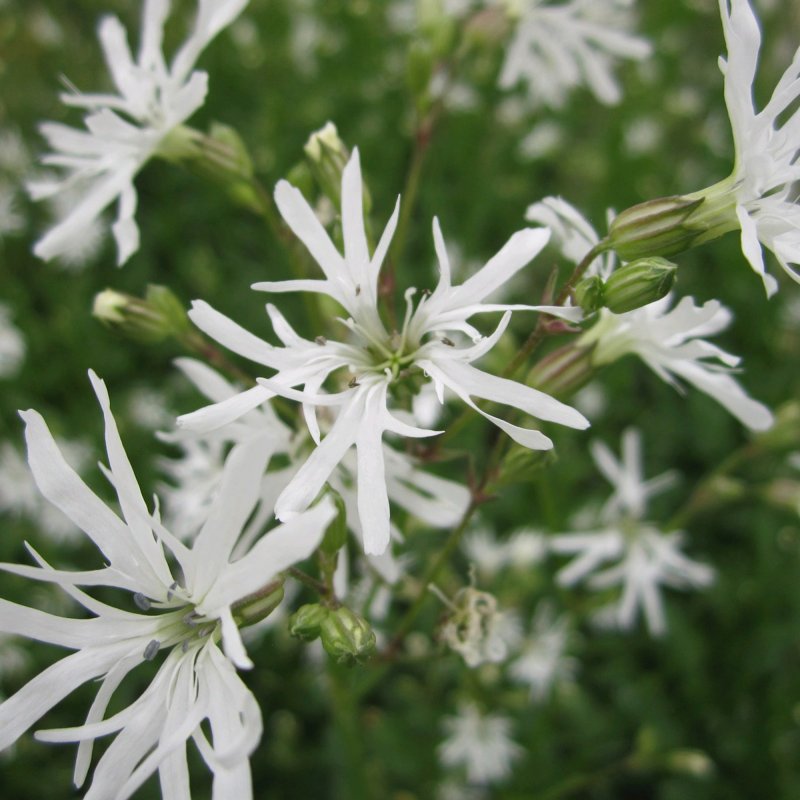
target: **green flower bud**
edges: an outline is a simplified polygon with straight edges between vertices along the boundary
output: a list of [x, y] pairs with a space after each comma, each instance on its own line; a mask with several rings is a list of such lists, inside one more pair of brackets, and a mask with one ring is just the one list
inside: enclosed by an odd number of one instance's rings
[[[337, 210], [341, 211], [341, 183], [343, 171], [350, 157], [350, 153], [338, 134], [337, 128], [334, 123], [328, 122], [323, 128], [311, 134], [304, 147], [307, 164], [319, 187], [323, 194], [331, 200]], [[369, 206], [365, 196], [365, 214]]]
[[575, 288], [574, 293], [576, 302], [587, 315], [598, 310], [604, 306], [605, 292], [605, 282], [598, 275], [582, 279]]
[[434, 55], [438, 58], [445, 57], [451, 50], [456, 40], [456, 21], [447, 11], [444, 6], [443, 0], [417, 0], [417, 24], [419, 32], [429, 43]]
[[760, 434], [756, 440], [760, 446], [779, 451], [800, 449], [800, 401], [790, 400], [780, 406], [775, 412], [775, 420], [771, 428]]
[[323, 646], [327, 653], [339, 663], [349, 664], [362, 663], [368, 659], [374, 652], [376, 644], [376, 637], [368, 622], [362, 617], [346, 607], [343, 606], [329, 612], [325, 619], [320, 624], [320, 635]]
[[614, 272], [605, 283], [604, 298], [604, 305], [614, 313], [619, 314], [647, 305], [661, 299], [668, 294], [674, 284], [677, 271], [676, 265], [660, 257], [650, 257], [637, 260], [621, 267]]
[[146, 343], [156, 343], [174, 336], [179, 337], [185, 334], [190, 328], [189, 320], [181, 303], [169, 289], [163, 286], [149, 285], [144, 298], [139, 298], [109, 289], [104, 290], [95, 297], [92, 314], [106, 326], [117, 330], [134, 340]]
[[278, 580], [271, 583], [262, 590], [242, 599], [232, 609], [235, 620], [240, 627], [254, 624], [264, 619], [278, 607], [284, 598], [284, 591], [283, 580]]
[[330, 613], [329, 609], [317, 603], [302, 605], [295, 613], [291, 615], [288, 621], [289, 631], [291, 635], [304, 641], [311, 641], [317, 638], [320, 634], [320, 626]]
[[683, 196], [673, 196], [655, 199], [634, 206], [622, 212], [612, 221], [606, 241], [608, 249], [612, 249], [624, 260], [629, 261], [650, 256], [669, 257], [716, 238], [740, 227], [736, 214], [736, 198], [733, 179], [728, 178], [704, 190]]
[[565, 397], [575, 392], [587, 383], [595, 372], [592, 362], [593, 346], [583, 346], [575, 342], [566, 345], [552, 352], [535, 364], [528, 374], [526, 383], [534, 388], [556, 397]]
[[536, 480], [539, 472], [551, 466], [558, 460], [554, 449], [548, 450], [533, 450], [514, 443], [503, 461], [499, 475], [491, 483], [491, 490], [495, 491], [502, 487]]
[[689, 775], [693, 777], [702, 778], [710, 776], [714, 772], [715, 768], [713, 761], [702, 751], [693, 749], [682, 749], [673, 751], [667, 755], [665, 761], [667, 768], [674, 772]]

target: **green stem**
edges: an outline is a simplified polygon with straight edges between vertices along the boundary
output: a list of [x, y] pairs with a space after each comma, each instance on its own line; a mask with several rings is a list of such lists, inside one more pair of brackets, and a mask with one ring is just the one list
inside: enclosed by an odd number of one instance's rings
[[328, 664], [329, 689], [332, 708], [338, 735], [336, 742], [340, 755], [338, 762], [338, 783], [336, 796], [342, 800], [371, 800], [377, 796], [371, 790], [366, 770], [367, 763], [357, 700], [351, 686], [351, 675], [346, 668], [329, 659]]

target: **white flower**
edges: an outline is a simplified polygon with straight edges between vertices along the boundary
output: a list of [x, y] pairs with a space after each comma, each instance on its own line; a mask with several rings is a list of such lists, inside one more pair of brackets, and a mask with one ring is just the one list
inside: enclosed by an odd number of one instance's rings
[[714, 399], [744, 424], [754, 430], [764, 430], [772, 426], [773, 416], [767, 407], [749, 397], [731, 375], [741, 360], [702, 338], [725, 330], [732, 318], [731, 313], [715, 299], [697, 307], [691, 297], [685, 297], [670, 311], [671, 295], [661, 300], [630, 312], [616, 315], [605, 309], [601, 310], [598, 322], [580, 338], [579, 343], [586, 346], [596, 345], [591, 359], [597, 366], [613, 362], [627, 354], [635, 354], [663, 380], [678, 388], [678, 377]]
[[[362, 183], [358, 153], [355, 149], [342, 177], [342, 223], [345, 253], [341, 256], [300, 192], [283, 180], [276, 186], [275, 199], [282, 216], [321, 266], [325, 279], [258, 283], [253, 288], [273, 292], [310, 291], [328, 294], [351, 315], [345, 322], [355, 338], [350, 344], [319, 338], [312, 342], [299, 336], [273, 305], [267, 307], [275, 332], [285, 346], [279, 348], [262, 341], [204, 303], [195, 302], [189, 316], [200, 329], [233, 351], [276, 371], [271, 379], [260, 379], [256, 387], [179, 419], [183, 426], [206, 431], [228, 423], [277, 394], [302, 402], [308, 429], [318, 446], [276, 501], [276, 513], [281, 520], [307, 508], [345, 454], [354, 444], [357, 452], [358, 511], [368, 553], [382, 553], [389, 541], [389, 512], [382, 441], [383, 432], [422, 438], [439, 432], [410, 425], [388, 409], [389, 390], [413, 371], [431, 379], [441, 404], [446, 388], [526, 447], [541, 449], [552, 448], [552, 441], [539, 431], [520, 427], [480, 410], [472, 396], [510, 405], [535, 417], [582, 429], [589, 424], [580, 413], [549, 396], [524, 385], [480, 371], [470, 364], [490, 350], [504, 332], [513, 309], [542, 310], [577, 320], [580, 309], [492, 304], [483, 301], [531, 260], [547, 242], [548, 231], [528, 229], [516, 233], [484, 267], [459, 286], [452, 286], [450, 266], [437, 220], [432, 227], [441, 274], [436, 289], [412, 305], [413, 289], [406, 291], [406, 312], [401, 332], [387, 332], [378, 309], [378, 275], [397, 222], [399, 202], [372, 256], [368, 253], [362, 209]], [[506, 311], [493, 335], [483, 338], [468, 321], [476, 312]], [[338, 415], [323, 440], [315, 413], [315, 406], [339, 407]], [[345, 369], [349, 380], [338, 393], [320, 393], [328, 377]], [[471, 337], [474, 343], [459, 347], [448, 335]], [[292, 388], [303, 384], [303, 392]]]
[[445, 717], [443, 721], [446, 737], [438, 749], [439, 759], [444, 766], [464, 768], [469, 782], [481, 785], [499, 782], [510, 774], [513, 762], [522, 755], [523, 749], [510, 738], [511, 722], [508, 718], [494, 714], [483, 715], [473, 704], [465, 704], [460, 707], [457, 715]]
[[11, 321], [11, 310], [4, 304], [0, 303], [0, 379], [15, 375], [25, 357], [26, 349], [25, 341], [20, 331]]
[[[666, 621], [660, 589], [662, 585], [678, 589], [705, 588], [713, 582], [715, 572], [706, 565], [690, 559], [681, 552], [684, 539], [682, 532], [664, 533], [647, 523], [626, 521], [603, 530], [555, 535], [550, 545], [553, 552], [564, 555], [576, 555], [575, 559], [558, 573], [558, 583], [568, 588], [584, 580], [588, 588], [598, 591], [617, 586], [623, 587], [620, 600], [608, 607], [608, 618], [619, 628], [630, 630], [641, 610], [653, 635], [662, 635], [666, 630]], [[611, 562], [611, 567], [599, 569], [605, 562]]]
[[736, 215], [741, 231], [742, 251], [755, 272], [761, 276], [769, 296], [777, 290], [777, 280], [765, 272], [762, 245], [773, 253], [783, 268], [795, 280], [800, 282], [800, 273], [792, 265], [800, 265], [800, 207], [797, 203], [796, 183], [800, 178], [798, 154], [800, 147], [800, 110], [796, 107], [800, 92], [800, 47], [796, 52], [792, 62], [779, 81], [769, 101], [761, 111], [756, 113], [752, 96], [761, 37], [758, 22], [747, 0], [720, 0], [720, 8], [728, 55], [727, 59], [720, 59], [720, 67], [724, 75], [724, 93], [730, 117], [735, 148], [735, 162], [732, 175], [717, 186], [727, 194], [733, 191]]
[[600, 515], [606, 521], [617, 519], [622, 516], [628, 516], [638, 519], [643, 518], [649, 499], [671, 487], [677, 479], [677, 473], [673, 471], [668, 472], [649, 480], [644, 479], [642, 456], [641, 435], [637, 429], [629, 428], [622, 435], [622, 457], [618, 461], [606, 444], [599, 441], [593, 441], [590, 446], [593, 459], [599, 470], [614, 488], [614, 492], [607, 501]]
[[[599, 243], [599, 238], [595, 230], [586, 218], [571, 204], [559, 197], [550, 196], [529, 206], [525, 214], [525, 219], [530, 222], [534, 222], [551, 229], [551, 244], [555, 245], [564, 257], [576, 265]], [[584, 274], [588, 276], [597, 275], [605, 280], [610, 276], [614, 268], [616, 259], [613, 252], [607, 251], [594, 259]]]
[[651, 48], [648, 42], [627, 32], [631, 14], [631, 0], [571, 0], [565, 3], [549, 4], [540, 0], [504, 0], [520, 18], [507, 51], [499, 79], [501, 88], [511, 88], [520, 81], [525, 81], [528, 96], [533, 104], [557, 108], [563, 105], [570, 91], [581, 85], [586, 85], [599, 101], [606, 104], [618, 103], [621, 93], [612, 73], [615, 61], [622, 59], [641, 60], [650, 54]]
[[[214, 797], [252, 798], [248, 757], [259, 741], [262, 726], [259, 705], [233, 669], [252, 667], [237, 630], [269, 592], [281, 590], [278, 572], [313, 553], [335, 511], [328, 500], [265, 535], [241, 558], [231, 562], [231, 553], [255, 503], [267, 455], [258, 441], [234, 449], [230, 454], [217, 498], [191, 550], [182, 545], [147, 509], [118, 434], [103, 382], [89, 373], [104, 415], [106, 444], [110, 469], [104, 470], [117, 494], [123, 519], [106, 506], [66, 464], [42, 417], [34, 411], [24, 411], [29, 463], [41, 493], [81, 528], [100, 550], [106, 566], [77, 573], [55, 569], [31, 549], [39, 567], [2, 564], [4, 571], [57, 584], [93, 616], [88, 619], [64, 618], [0, 600], [0, 632], [39, 640], [77, 651], [42, 672], [0, 706], [0, 749], [10, 745], [52, 707], [82, 684], [100, 678], [100, 687], [83, 726], [37, 733], [39, 739], [54, 742], [79, 742], [74, 778], [82, 786], [89, 768], [94, 739], [117, 733], [97, 764], [87, 799], [127, 799], [158, 768], [164, 798], [186, 798], [189, 777], [184, 744], [192, 737], [214, 776]], [[153, 660], [159, 651], [170, 651], [149, 687], [126, 708], [104, 719], [109, 702], [125, 676], [144, 661]], [[107, 586], [131, 592], [141, 614], [105, 604], [76, 587]]]
[[35, 200], [50, 197], [72, 187], [78, 186], [83, 198], [70, 208], [61, 221], [38, 241], [33, 251], [42, 259], [49, 260], [71, 249], [82, 239], [84, 232], [111, 203], [118, 199], [117, 219], [112, 229], [117, 243], [119, 266], [138, 249], [139, 233], [134, 217], [137, 201], [133, 180], [140, 169], [157, 151], [167, 136], [192, 115], [203, 103], [207, 90], [207, 74], [192, 69], [206, 45], [242, 11], [248, 0], [200, 0], [194, 28], [168, 66], [162, 52], [163, 27], [170, 8], [169, 0], [145, 0], [142, 17], [142, 31], [138, 58], [132, 56], [124, 29], [117, 17], [109, 16], [100, 21], [99, 36], [107, 64], [118, 94], [64, 94], [61, 100], [66, 104], [91, 110], [85, 119], [86, 131], [78, 130], [59, 123], [45, 123], [40, 129], [54, 152], [43, 158], [43, 163], [66, 170], [65, 179], [33, 182], [28, 187]]
[[537, 608], [533, 621], [530, 637], [519, 656], [510, 667], [510, 675], [515, 681], [529, 686], [531, 699], [542, 702], [555, 684], [572, 680], [578, 664], [575, 659], [565, 654], [569, 640], [569, 619], [565, 616], [556, 616], [551, 605], [542, 602]]
[[[620, 600], [607, 608], [607, 615], [618, 628], [631, 628], [640, 609], [646, 618], [651, 633], [658, 636], [666, 631], [666, 621], [659, 587], [663, 585], [680, 589], [706, 587], [713, 581], [714, 574], [711, 568], [690, 559], [681, 552], [683, 532], [663, 533], [650, 523], [643, 521], [648, 499], [671, 483], [673, 479], [669, 472], [646, 482], [642, 476], [640, 442], [637, 432], [629, 430], [623, 436], [623, 458], [618, 462], [606, 447], [594, 445], [592, 454], [599, 468], [614, 487], [614, 492], [600, 514], [604, 527], [594, 530], [560, 534], [551, 537], [550, 550], [558, 554], [576, 556], [571, 562], [559, 571], [557, 578], [559, 585], [570, 587], [584, 581], [591, 590], [604, 590], [619, 584], [622, 588]], [[601, 570], [605, 562], [613, 565]]]

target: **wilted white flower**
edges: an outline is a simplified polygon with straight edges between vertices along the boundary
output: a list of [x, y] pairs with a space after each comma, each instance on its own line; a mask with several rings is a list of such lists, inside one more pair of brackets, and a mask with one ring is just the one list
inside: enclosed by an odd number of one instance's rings
[[448, 616], [439, 631], [439, 638], [449, 647], [460, 654], [469, 667], [476, 667], [486, 663], [497, 663], [505, 660], [509, 651], [519, 640], [519, 627], [514, 615], [499, 611], [496, 598], [491, 594], [470, 586], [460, 589], [452, 601], [437, 591], [436, 593], [449, 609]]
[[540, 603], [533, 618], [532, 628], [520, 655], [510, 666], [510, 675], [516, 681], [528, 686], [532, 700], [541, 701], [546, 697], [554, 685], [572, 680], [577, 667], [577, 660], [566, 654], [570, 634], [568, 617], [564, 616], [556, 616], [551, 604]]
[[632, 311], [616, 315], [606, 309], [601, 310], [597, 323], [580, 337], [579, 344], [586, 346], [595, 345], [591, 360], [598, 366], [613, 362], [627, 354], [636, 354], [664, 381], [678, 388], [678, 377], [707, 394], [743, 423], [754, 430], [764, 430], [772, 426], [773, 416], [767, 407], [749, 397], [732, 376], [741, 359], [702, 338], [716, 334], [728, 327], [732, 314], [716, 300], [709, 301], [698, 307], [692, 298], [686, 296], [671, 310], [672, 297], [668, 296], [659, 301]]
[[519, 17], [498, 81], [502, 88], [511, 88], [521, 80], [525, 83], [528, 96], [533, 104], [557, 108], [563, 105], [570, 91], [581, 85], [586, 85], [599, 101], [607, 105], [620, 101], [621, 93], [613, 74], [615, 62], [622, 59], [641, 60], [650, 54], [652, 48], [645, 40], [628, 32], [631, 20], [631, 0], [571, 0], [565, 3], [552, 4], [542, 0], [503, 0], [513, 15]]
[[446, 737], [438, 749], [440, 762], [447, 767], [464, 769], [469, 782], [481, 785], [500, 782], [510, 774], [513, 763], [524, 751], [511, 737], [511, 719], [495, 714], [482, 714], [474, 704], [463, 704], [459, 709], [457, 715], [445, 717], [443, 721]]
[[[314, 552], [335, 512], [328, 499], [264, 536], [242, 557], [232, 562], [231, 553], [254, 506], [267, 455], [258, 441], [235, 450], [229, 457], [218, 495], [192, 549], [185, 548], [147, 509], [118, 434], [104, 383], [89, 373], [104, 415], [109, 469], [104, 470], [118, 496], [122, 520], [90, 490], [64, 460], [43, 419], [36, 411], [23, 411], [30, 468], [42, 494], [86, 533], [103, 555], [104, 567], [78, 572], [55, 569], [29, 547], [38, 566], [0, 565], [3, 570], [41, 581], [56, 583], [92, 615], [89, 619], [62, 618], [7, 601], [0, 601], [0, 632], [40, 640], [76, 651], [38, 675], [0, 706], [0, 750], [10, 745], [45, 713], [83, 683], [100, 678], [100, 687], [83, 726], [38, 732], [40, 741], [79, 742], [74, 778], [76, 786], [82, 785], [89, 770], [94, 739], [117, 733], [96, 766], [88, 797], [128, 799], [157, 768], [165, 798], [185, 797], [189, 779], [184, 745], [191, 737], [214, 775], [214, 796], [252, 798], [248, 758], [260, 739], [262, 724], [258, 703], [236, 674], [235, 667], [251, 667], [238, 627], [263, 615], [268, 597], [279, 603], [281, 592], [280, 572]], [[109, 702], [126, 675], [145, 661], [153, 661], [160, 651], [170, 651], [148, 688], [127, 707], [104, 719]], [[77, 586], [109, 586], [129, 592], [142, 614], [114, 607], [93, 598]]]
[[[589, 425], [580, 413], [549, 396], [524, 385], [485, 373], [470, 365], [494, 346], [508, 325], [512, 309], [540, 310], [576, 319], [580, 309], [543, 306], [512, 306], [485, 302], [486, 298], [530, 261], [547, 242], [548, 231], [528, 229], [516, 233], [484, 267], [460, 285], [452, 286], [449, 261], [437, 220], [432, 230], [441, 273], [436, 289], [413, 304], [414, 289], [406, 291], [406, 310], [401, 332], [387, 332], [378, 309], [378, 275], [397, 222], [399, 202], [371, 258], [368, 252], [362, 209], [362, 183], [358, 153], [355, 149], [341, 177], [344, 257], [338, 252], [301, 192], [282, 180], [275, 191], [276, 204], [288, 225], [303, 242], [324, 271], [324, 280], [293, 280], [255, 284], [256, 289], [275, 292], [310, 291], [330, 295], [351, 315], [345, 322], [355, 339], [349, 344], [318, 337], [312, 342], [299, 336], [274, 306], [267, 306], [274, 328], [284, 347], [272, 347], [203, 302], [195, 302], [189, 316], [200, 329], [230, 349], [277, 372], [271, 379], [260, 379], [256, 387], [179, 419], [182, 426], [204, 431], [223, 426], [277, 394], [302, 402], [309, 433], [318, 445], [278, 498], [275, 513], [283, 520], [308, 506], [348, 450], [355, 445], [357, 454], [358, 511], [368, 553], [383, 553], [389, 541], [389, 511], [382, 440], [384, 432], [414, 437], [430, 436], [439, 432], [416, 427], [389, 410], [389, 388], [412, 373], [431, 380], [441, 403], [446, 388], [521, 444], [536, 449], [552, 448], [552, 441], [539, 431], [520, 427], [485, 412], [474, 403], [472, 396], [510, 405], [533, 416], [578, 428]], [[506, 312], [492, 336], [482, 337], [468, 320], [477, 313], [502, 311]], [[316, 406], [339, 407], [338, 415], [323, 439], [316, 416]], [[350, 379], [342, 390], [331, 394], [320, 393], [330, 375], [344, 369]], [[472, 338], [473, 343], [461, 348], [447, 334]]]
[[[559, 585], [570, 587], [584, 581], [591, 590], [602, 590], [618, 585], [623, 588], [619, 602], [608, 607], [605, 615], [616, 627], [631, 628], [640, 610], [643, 614], [653, 635], [665, 633], [666, 623], [660, 589], [662, 585], [680, 589], [707, 587], [712, 583], [714, 575], [712, 568], [690, 559], [681, 552], [684, 537], [682, 532], [663, 533], [650, 523], [643, 521], [647, 500], [672, 482], [672, 476], [668, 473], [645, 482], [642, 475], [640, 445], [637, 432], [627, 431], [623, 441], [623, 458], [618, 462], [604, 446], [594, 446], [592, 455], [601, 471], [614, 487], [614, 492], [600, 515], [605, 527], [593, 530], [554, 535], [550, 540], [551, 551], [558, 554], [575, 556], [571, 562], [559, 571], [557, 578]], [[612, 565], [601, 570], [606, 562]]]
[[91, 110], [85, 119], [86, 131], [78, 130], [59, 123], [44, 123], [40, 129], [53, 151], [42, 159], [44, 164], [66, 170], [63, 180], [32, 181], [28, 187], [34, 199], [43, 199], [77, 187], [81, 200], [69, 208], [60, 221], [37, 242], [33, 252], [46, 261], [67, 252], [82, 240], [87, 229], [109, 205], [118, 200], [117, 219], [112, 229], [117, 245], [120, 266], [139, 248], [139, 232], [135, 220], [137, 197], [133, 182], [141, 167], [160, 150], [167, 138], [203, 104], [207, 90], [207, 74], [193, 69], [194, 65], [207, 44], [242, 11], [248, 0], [200, 0], [194, 29], [168, 66], [162, 52], [163, 27], [170, 8], [169, 0], [145, 0], [142, 15], [142, 31], [138, 58], [132, 57], [125, 30], [117, 17], [107, 16], [100, 22], [99, 35], [107, 64], [118, 94], [85, 94], [76, 92], [62, 95], [64, 104]]

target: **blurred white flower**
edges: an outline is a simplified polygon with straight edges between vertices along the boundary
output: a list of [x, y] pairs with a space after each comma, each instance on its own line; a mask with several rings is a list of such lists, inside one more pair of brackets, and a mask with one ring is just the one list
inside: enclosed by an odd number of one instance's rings
[[[578, 265], [599, 241], [596, 231], [580, 211], [562, 198], [550, 196], [526, 208], [525, 220], [548, 227], [551, 231], [551, 244], [557, 247], [560, 253], [571, 262]], [[604, 279], [609, 277], [614, 268], [616, 259], [613, 252], [607, 251], [594, 259], [585, 272], [585, 277], [597, 275]]]
[[513, 763], [522, 755], [523, 750], [511, 737], [511, 719], [495, 714], [482, 714], [474, 704], [462, 704], [456, 715], [445, 717], [442, 723], [447, 736], [438, 749], [440, 763], [449, 768], [464, 768], [469, 782], [481, 785], [502, 782], [511, 772]]
[[644, 515], [650, 498], [657, 495], [674, 485], [678, 477], [676, 471], [670, 471], [649, 480], [645, 480], [643, 467], [641, 435], [637, 429], [629, 428], [623, 433], [621, 457], [618, 461], [605, 443], [596, 440], [591, 443], [590, 448], [592, 457], [597, 467], [612, 486], [614, 490], [602, 509], [601, 518], [607, 521], [614, 520], [626, 515], [640, 520]]
[[732, 318], [731, 312], [714, 299], [698, 307], [692, 298], [686, 296], [671, 310], [672, 295], [661, 300], [633, 311], [616, 315], [605, 309], [601, 310], [597, 323], [579, 338], [579, 345], [595, 346], [592, 356], [593, 363], [598, 366], [613, 362], [627, 354], [637, 355], [664, 381], [679, 389], [678, 377], [708, 395], [744, 424], [754, 430], [764, 430], [772, 426], [773, 416], [766, 406], [750, 398], [732, 376], [741, 359], [702, 338], [716, 334], [727, 328]]
[[[643, 521], [647, 500], [672, 482], [669, 472], [647, 482], [643, 479], [639, 437], [635, 431], [627, 431], [623, 440], [623, 458], [618, 462], [604, 446], [593, 446], [592, 455], [599, 468], [614, 487], [614, 492], [599, 516], [604, 526], [595, 530], [558, 534], [550, 538], [550, 550], [557, 554], [574, 556], [573, 560], [558, 572], [557, 578], [559, 585], [571, 587], [583, 581], [591, 590], [603, 590], [620, 585], [622, 590], [619, 601], [608, 606], [601, 615], [616, 627], [630, 629], [641, 610], [653, 635], [662, 635], [667, 629], [660, 589], [661, 585], [681, 589], [706, 587], [713, 582], [714, 572], [710, 567], [690, 559], [681, 552], [684, 537], [682, 532], [663, 533], [650, 523]], [[612, 565], [601, 570], [608, 561]]]
[[[232, 562], [231, 553], [254, 504], [268, 455], [256, 440], [230, 454], [217, 498], [191, 550], [182, 545], [147, 508], [121, 442], [103, 381], [89, 373], [103, 412], [109, 468], [103, 470], [117, 493], [122, 519], [101, 501], [66, 463], [40, 414], [24, 410], [29, 465], [42, 494], [83, 530], [101, 552], [105, 567], [77, 572], [54, 569], [30, 547], [38, 566], [0, 565], [3, 570], [39, 581], [55, 583], [93, 616], [87, 619], [64, 618], [0, 599], [0, 632], [43, 641], [76, 651], [45, 670], [0, 705], [0, 750], [10, 745], [44, 714], [83, 683], [102, 680], [84, 726], [39, 732], [38, 739], [51, 742], [79, 742], [74, 777], [76, 787], [85, 783], [95, 738], [117, 734], [96, 765], [88, 797], [128, 798], [158, 769], [165, 797], [185, 797], [189, 779], [185, 745], [191, 737], [214, 775], [214, 797], [253, 798], [248, 758], [260, 740], [262, 725], [257, 701], [236, 674], [235, 667], [251, 668], [238, 628], [264, 612], [263, 603], [272, 594], [279, 603], [282, 581], [278, 573], [314, 552], [335, 512], [329, 499], [261, 538], [244, 556]], [[103, 720], [114, 692], [130, 671], [166, 650], [170, 651], [148, 688], [128, 706]], [[124, 610], [96, 600], [78, 586], [106, 586], [130, 592], [141, 613]]]
[[133, 182], [141, 167], [157, 153], [167, 137], [202, 105], [207, 91], [207, 74], [193, 69], [194, 65], [207, 44], [242, 11], [248, 0], [200, 0], [194, 29], [167, 66], [162, 51], [163, 28], [171, 6], [169, 0], [144, 0], [140, 48], [136, 60], [131, 54], [125, 30], [117, 17], [107, 16], [100, 22], [99, 35], [109, 71], [119, 94], [84, 94], [76, 91], [61, 96], [65, 104], [91, 110], [85, 119], [86, 131], [55, 123], [44, 123], [40, 130], [54, 152], [43, 157], [42, 163], [65, 170], [64, 179], [32, 181], [28, 188], [34, 200], [52, 197], [68, 189], [77, 188], [81, 199], [67, 210], [61, 220], [37, 242], [33, 252], [46, 261], [68, 252], [82, 240], [87, 229], [109, 205], [118, 200], [117, 220], [112, 228], [118, 251], [118, 264], [122, 265], [139, 247], [139, 232], [135, 220], [137, 197]]
[[18, 371], [24, 359], [26, 351], [25, 341], [21, 333], [11, 320], [11, 311], [7, 305], [0, 303], [0, 379], [12, 376]]
[[[267, 344], [203, 302], [195, 302], [189, 316], [202, 331], [235, 352], [276, 371], [271, 379], [259, 379], [258, 386], [178, 419], [186, 429], [210, 430], [224, 426], [277, 394], [301, 402], [310, 434], [318, 446], [276, 500], [276, 514], [283, 520], [308, 506], [352, 445], [357, 449], [358, 510], [366, 553], [383, 553], [390, 539], [389, 509], [382, 442], [384, 431], [414, 438], [435, 435], [438, 431], [418, 428], [389, 411], [389, 388], [412, 373], [432, 381], [441, 404], [446, 388], [503, 430], [518, 443], [534, 449], [551, 449], [552, 441], [539, 431], [520, 427], [485, 412], [474, 403], [472, 396], [507, 404], [536, 417], [580, 429], [589, 424], [577, 411], [549, 396], [524, 385], [480, 371], [470, 364], [495, 346], [508, 324], [512, 309], [539, 310], [577, 320], [580, 309], [543, 306], [512, 306], [484, 301], [531, 260], [547, 242], [548, 231], [528, 229], [517, 232], [485, 266], [461, 284], [452, 286], [450, 264], [437, 220], [432, 228], [441, 273], [436, 289], [413, 304], [414, 289], [406, 290], [406, 311], [401, 331], [387, 332], [378, 310], [378, 275], [398, 220], [399, 200], [373, 255], [369, 256], [362, 209], [362, 177], [356, 148], [342, 175], [342, 217], [344, 256], [340, 254], [301, 193], [285, 181], [279, 182], [275, 192], [276, 204], [284, 219], [321, 266], [324, 280], [292, 280], [254, 284], [255, 289], [273, 292], [307, 291], [330, 295], [351, 317], [343, 321], [353, 334], [352, 344], [317, 337], [313, 342], [300, 337], [272, 304], [267, 308], [282, 348]], [[493, 335], [483, 338], [468, 320], [477, 313], [505, 311]], [[328, 434], [322, 439], [316, 412], [316, 406], [340, 408]], [[321, 392], [330, 375], [342, 371], [349, 376], [344, 388], [332, 395]], [[472, 338], [472, 344], [461, 348], [447, 335]]]
[[[45, 501], [37, 488], [26, 461], [13, 445], [7, 442], [0, 445], [0, 511], [27, 518], [36, 526], [42, 535], [60, 543], [76, 543], [81, 537], [80, 532], [70, 520], [55, 506]], [[91, 459], [89, 447], [83, 442], [60, 439], [58, 443], [59, 448], [79, 474], [88, 466]]]
[[519, 18], [500, 73], [499, 81], [501, 88], [509, 88], [521, 81], [525, 83], [529, 100], [536, 106], [561, 107], [574, 88], [585, 84], [600, 102], [611, 105], [619, 102], [622, 94], [613, 74], [615, 63], [621, 59], [641, 60], [650, 54], [651, 48], [647, 41], [628, 32], [632, 19], [631, 0], [571, 0], [565, 3], [551, 4], [543, 0], [503, 0], [512, 15]]
[[529, 687], [531, 698], [536, 701], [544, 700], [555, 685], [572, 680], [577, 668], [577, 660], [566, 654], [570, 636], [569, 621], [566, 616], [556, 616], [552, 606], [546, 603], [540, 603], [535, 613], [530, 633], [520, 655], [512, 663], [509, 671], [512, 679]]

